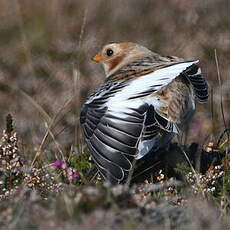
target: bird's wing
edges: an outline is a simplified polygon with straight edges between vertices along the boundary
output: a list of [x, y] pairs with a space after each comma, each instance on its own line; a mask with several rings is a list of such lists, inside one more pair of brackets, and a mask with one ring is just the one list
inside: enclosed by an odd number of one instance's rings
[[[139, 159], [153, 149], [157, 150], [157, 149], [162, 141], [162, 129], [163, 131], [164, 141], [162, 142], [167, 143], [172, 138], [174, 134], [179, 133], [179, 129], [176, 122], [169, 117], [167, 112], [170, 105], [165, 101], [161, 100], [157, 93], [159, 91], [170, 83], [176, 78], [180, 76], [185, 76], [191, 83], [196, 96], [200, 99], [206, 99], [207, 95], [207, 85], [200, 73], [200, 69], [197, 65], [198, 61], [182, 61], [184, 62], [174, 63], [176, 62], [162, 64], [160, 68], [154, 71], [142, 76], [139, 76], [118, 93], [108, 102], [108, 108], [113, 110], [120, 111], [129, 110], [128, 107], [136, 108], [146, 102], [149, 106], [148, 110], [146, 111], [144, 127], [138, 144], [138, 154], [135, 158]], [[201, 85], [201, 80], [205, 84]], [[204, 88], [197, 88], [200, 86]]]
[[146, 113], [145, 121], [144, 126], [138, 145], [138, 154], [136, 155], [136, 159], [140, 159], [141, 158], [150, 152], [154, 152], [158, 150], [159, 148], [164, 146], [168, 144], [170, 140], [174, 137], [175, 134], [173, 132], [169, 132], [164, 129], [162, 129], [162, 123], [161, 125], [160, 122], [165, 124], [163, 124], [164, 127], [168, 126], [166, 124], [170, 123], [168, 120], [163, 117], [158, 115], [152, 105], [150, 105]]
[[155, 111], [154, 116], [156, 121], [160, 128], [170, 132], [178, 133], [178, 129], [176, 124], [166, 116], [165, 109], [168, 106], [157, 94], [158, 91], [169, 84], [176, 78], [182, 74], [187, 75], [186, 71], [190, 72], [191, 66], [195, 66], [199, 61], [186, 61], [178, 63], [168, 63], [160, 68], [154, 71], [144, 75], [134, 78], [130, 81], [128, 85], [119, 92], [114, 95], [114, 97], [109, 100], [107, 104], [108, 108], [115, 111], [128, 111], [130, 106], [134, 109], [144, 103], [146, 103], [153, 106]]
[[[177, 77], [179, 76], [186, 77], [193, 87], [194, 93], [199, 102], [203, 102], [207, 100], [208, 96], [208, 87], [207, 83], [203, 77], [200, 69], [197, 65], [198, 61], [194, 61], [192, 62], [172, 63], [172, 65], [167, 65], [164, 70], [168, 73], [167, 78], [164, 78], [164, 72], [160, 71], [163, 69], [161, 69], [148, 75], [153, 78], [159, 71], [160, 73], [156, 79], [157, 80], [155, 87], [156, 91], [149, 97], [147, 97], [147, 100], [150, 100], [150, 106], [147, 113], [145, 124], [142, 135], [139, 142], [138, 148], [139, 152], [136, 158], [139, 159], [145, 155], [151, 150], [157, 150], [161, 146], [168, 143], [172, 139], [174, 135], [173, 133], [178, 133], [179, 129], [176, 122], [169, 118], [167, 111], [169, 110], [170, 104], [167, 104], [165, 101], [161, 103], [161, 98], [157, 98], [157, 92]], [[137, 95], [133, 95], [129, 98], [137, 98]], [[161, 85], [158, 83], [162, 81], [163, 76], [163, 84]], [[142, 91], [139, 95], [143, 95], [146, 94]], [[145, 92], [149, 92], [148, 88]], [[159, 101], [154, 100], [155, 97]], [[142, 80], [141, 78], [139, 82]], [[162, 77], [159, 76], [163, 75]], [[174, 60], [174, 58], [171, 59]]]
[[[167, 85], [171, 80], [175, 79], [175, 72], [180, 74], [187, 78], [190, 82], [194, 90], [195, 95], [199, 102], [205, 102], [208, 98], [208, 85], [201, 72], [201, 70], [198, 65], [199, 61], [197, 60], [189, 61], [185, 61], [184, 59], [173, 56], [164, 57], [157, 54], [154, 54], [141, 59], [135, 61], [122, 68], [117, 72], [110, 77], [119, 80], [124, 77], [129, 79], [130, 78], [142, 77], [144, 73], [145, 77], [151, 76], [154, 78], [156, 83], [159, 79], [161, 82], [161, 74], [166, 74], [160, 70], [173, 71], [170, 75], [170, 73], [168, 79], [164, 79], [163, 85]], [[156, 77], [154, 76], [158, 74], [158, 71], [162, 73]], [[158, 89], [162, 87], [161, 84], [158, 87]], [[148, 78], [151, 80], [153, 78]], [[151, 74], [156, 73], [153, 75]], [[145, 81], [145, 79], [142, 80]], [[148, 84], [148, 82], [145, 83]]]
[[132, 167], [132, 162], [136, 154], [138, 141], [141, 135], [143, 127], [145, 112], [148, 107], [147, 103], [135, 109], [130, 108], [128, 112], [122, 111], [124, 112], [108, 109], [108, 103], [114, 96], [117, 93], [125, 87], [124, 83], [116, 84], [118, 83], [112, 83], [103, 92], [99, 93], [100, 90], [105, 87], [104, 84], [100, 87], [98, 92], [91, 95], [82, 108], [80, 119], [86, 140], [87, 145], [91, 153], [93, 159], [102, 175], [113, 183], [118, 183], [126, 179]]
[[199, 66], [195, 63], [188, 68], [182, 73], [182, 76], [184, 76], [188, 79], [192, 86], [194, 90], [195, 94], [196, 97], [199, 102], [203, 102], [207, 101], [208, 97], [208, 85], [201, 72], [201, 70]]

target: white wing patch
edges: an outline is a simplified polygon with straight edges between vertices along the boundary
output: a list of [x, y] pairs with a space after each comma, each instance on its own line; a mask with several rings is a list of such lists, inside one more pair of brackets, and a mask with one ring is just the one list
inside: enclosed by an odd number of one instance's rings
[[130, 84], [125, 87], [107, 102], [108, 110], [113, 109], [111, 110], [122, 108], [123, 113], [125, 108], [128, 109], [129, 107], [134, 108], [138, 108], [143, 102], [143, 100], [149, 104], [153, 105], [156, 109], [164, 105], [162, 103], [157, 97], [146, 98], [148, 97], [141, 98], [141, 97], [134, 100], [127, 100], [131, 97], [134, 97], [143, 92], [151, 89], [157, 91], [171, 82], [185, 70], [192, 65], [197, 63], [200, 61], [190, 61], [176, 64], [166, 67], [157, 70], [151, 73], [133, 80]]

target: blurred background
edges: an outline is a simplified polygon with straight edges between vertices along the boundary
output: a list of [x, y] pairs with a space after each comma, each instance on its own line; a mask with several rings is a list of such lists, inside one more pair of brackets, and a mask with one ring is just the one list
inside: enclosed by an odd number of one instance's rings
[[15, 127], [25, 146], [31, 145], [39, 146], [47, 131], [47, 126], [54, 136], [46, 141], [46, 148], [50, 148], [54, 144], [53, 138], [63, 147], [67, 149], [72, 145], [80, 144], [79, 115], [80, 107], [89, 93], [103, 81], [104, 74], [101, 66], [89, 60], [105, 43], [124, 41], [129, 41], [139, 43], [160, 54], [178, 56], [187, 59], [199, 59], [205, 76], [210, 86], [210, 98], [208, 103], [199, 105], [189, 130], [188, 143], [194, 141], [202, 144], [208, 140], [216, 140], [225, 127], [221, 113], [221, 88], [218, 81], [216, 57], [218, 59], [219, 69], [223, 85], [222, 90], [225, 117], [227, 125], [229, 125], [230, 100], [230, 82], [229, 78], [230, 68], [230, 7], [229, 0], [195, 0], [191, 1], [177, 0], [166, 1], [134, 0], [118, 0], [114, 1], [104, 0], [64, 0], [41, 0], [37, 1], [29, 0], [0, 0], [0, 130], [4, 129], [5, 117], [8, 113], [12, 114], [15, 120]]

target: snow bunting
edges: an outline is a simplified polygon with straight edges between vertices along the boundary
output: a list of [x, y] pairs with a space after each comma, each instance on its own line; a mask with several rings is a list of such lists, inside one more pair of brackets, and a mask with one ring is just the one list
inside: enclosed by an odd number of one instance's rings
[[201, 73], [197, 60], [187, 61], [177, 57], [164, 57], [144, 47], [134, 43], [125, 42], [105, 45], [99, 53], [93, 57], [93, 60], [102, 64], [105, 70], [106, 78], [102, 85], [91, 94], [83, 105], [80, 117], [80, 120], [89, 150], [101, 174], [112, 183], [118, 183], [126, 181], [135, 159], [139, 159], [149, 153], [154, 154], [154, 152], [168, 144], [173, 137], [184, 129], [190, 121], [195, 110], [195, 101], [205, 102], [208, 97], [208, 86]]

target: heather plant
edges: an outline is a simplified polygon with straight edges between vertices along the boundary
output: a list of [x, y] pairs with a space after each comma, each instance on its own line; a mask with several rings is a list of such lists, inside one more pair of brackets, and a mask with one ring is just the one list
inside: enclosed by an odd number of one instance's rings
[[7, 196], [15, 190], [22, 182], [24, 178], [23, 171], [23, 160], [21, 157], [20, 152], [18, 148], [18, 140], [16, 132], [14, 132], [12, 122], [12, 118], [10, 114], [9, 114], [6, 119], [6, 128], [3, 132], [3, 135], [1, 139], [0, 150], [0, 198]]
[[[62, 183], [79, 183], [81, 176], [78, 172], [65, 161], [57, 160], [52, 163], [44, 165], [38, 164], [40, 163], [30, 165], [30, 163], [22, 158], [22, 154], [19, 149], [18, 144], [18, 140], [17, 135], [13, 128], [13, 120], [10, 114], [6, 117], [6, 128], [3, 132], [3, 135], [1, 139], [0, 150], [0, 170], [1, 175], [0, 186], [0, 199], [6, 198], [13, 194], [19, 187], [22, 183], [30, 189], [35, 190], [43, 196], [47, 195], [49, 193], [57, 192], [62, 188]], [[71, 161], [73, 157], [70, 157], [69, 160]]]

